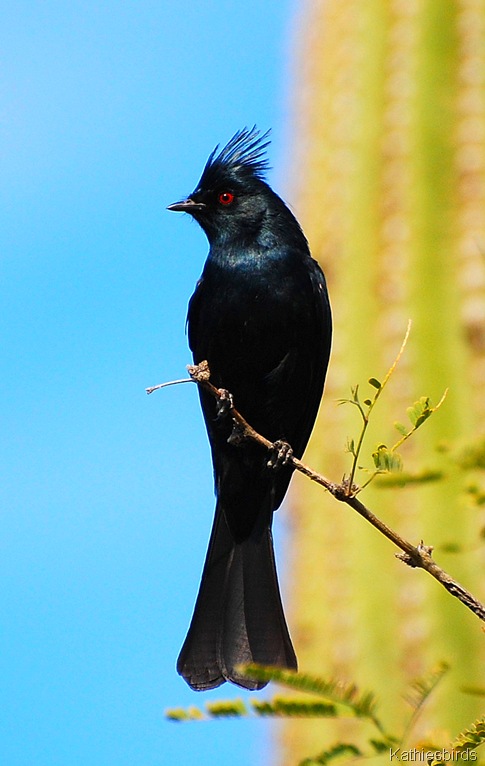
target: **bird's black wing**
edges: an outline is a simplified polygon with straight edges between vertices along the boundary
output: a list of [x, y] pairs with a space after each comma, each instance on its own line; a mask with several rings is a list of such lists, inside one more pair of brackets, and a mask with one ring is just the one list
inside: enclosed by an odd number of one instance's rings
[[[226, 274], [221, 286], [210, 273], [203, 275], [189, 304], [189, 341], [196, 363], [207, 358], [211, 371], [211, 381], [218, 387], [227, 388], [234, 396], [235, 406], [253, 427], [271, 441], [282, 440], [288, 441], [297, 457], [301, 457], [311, 433], [321, 399], [330, 350], [331, 334], [331, 316], [324, 276], [318, 264], [307, 254], [288, 263], [289, 259], [282, 259], [285, 267], [281, 274], [270, 271], [264, 286], [253, 292], [245, 291], [242, 278], [236, 284], [237, 298], [229, 311], [225, 305], [231, 300]], [[261, 498], [262, 488], [258, 483], [271, 481], [274, 497], [273, 510], [282, 502], [292, 471], [282, 470], [276, 481], [263, 470], [268, 458], [257, 446], [248, 444], [242, 449], [226, 444], [232, 429], [232, 422], [217, 419], [215, 399], [200, 389], [201, 404], [212, 449], [216, 480], [223, 481], [227, 470], [227, 460], [239, 463], [238, 476], [227, 477], [226, 485], [231, 483], [234, 496], [247, 496], [253, 485], [255, 496]]]

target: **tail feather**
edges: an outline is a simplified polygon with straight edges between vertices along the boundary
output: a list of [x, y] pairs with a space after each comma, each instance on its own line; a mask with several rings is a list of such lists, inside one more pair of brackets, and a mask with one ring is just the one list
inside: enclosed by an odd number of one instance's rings
[[267, 525], [261, 530], [255, 530], [248, 539], [235, 543], [226, 522], [222, 509], [218, 505], [198, 596], [189, 630], [178, 659], [177, 670], [194, 690], [213, 689], [227, 680], [251, 690], [259, 689], [267, 684], [247, 679], [235, 668], [250, 662], [296, 669], [297, 663], [283, 611], [276, 573], [271, 530]]

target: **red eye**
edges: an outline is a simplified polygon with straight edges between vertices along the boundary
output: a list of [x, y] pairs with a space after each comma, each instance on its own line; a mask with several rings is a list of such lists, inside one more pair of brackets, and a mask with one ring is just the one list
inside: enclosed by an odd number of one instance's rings
[[218, 199], [219, 203], [225, 206], [229, 205], [233, 202], [234, 198], [234, 194], [230, 192], [224, 191], [226, 192], [221, 192], [218, 197]]

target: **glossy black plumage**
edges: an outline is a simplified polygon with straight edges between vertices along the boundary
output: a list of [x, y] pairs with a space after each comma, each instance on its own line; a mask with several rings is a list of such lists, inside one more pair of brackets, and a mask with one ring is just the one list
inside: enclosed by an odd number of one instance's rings
[[[235, 405], [253, 427], [270, 440], [287, 440], [297, 457], [302, 456], [314, 424], [323, 389], [331, 343], [331, 316], [324, 276], [318, 264], [311, 258], [306, 240], [293, 214], [264, 180], [266, 137], [255, 129], [239, 131], [220, 152], [213, 150], [197, 187], [189, 198], [168, 208], [190, 213], [204, 229], [210, 244], [209, 256], [188, 308], [189, 343], [196, 363], [208, 360], [213, 385], [231, 391]], [[247, 680], [238, 672], [237, 665], [251, 661], [295, 669], [297, 664], [284, 616], [276, 574], [271, 531], [273, 513], [283, 501], [291, 476], [290, 467], [268, 468], [268, 453], [252, 442], [238, 447], [228, 442], [232, 428], [229, 418], [218, 418], [215, 399], [203, 391], [199, 393], [212, 453], [217, 501], [212, 532], [192, 621], [176, 667], [192, 688], [199, 690], [214, 688], [227, 680], [253, 690], [265, 685]]]

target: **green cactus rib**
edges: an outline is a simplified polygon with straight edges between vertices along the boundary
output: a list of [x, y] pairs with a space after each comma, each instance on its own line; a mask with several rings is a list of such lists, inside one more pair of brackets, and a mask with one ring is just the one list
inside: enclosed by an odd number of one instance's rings
[[[452, 551], [476, 545], [481, 519], [465, 507], [459, 471], [451, 479], [438, 463], [435, 449], [440, 443], [466, 441], [485, 429], [485, 44], [485, 3], [481, 0], [364, 0], [315, 0], [306, 5], [294, 67], [298, 74], [294, 102], [297, 169], [293, 172], [297, 210], [313, 250], [327, 272], [335, 322], [334, 346], [323, 408], [304, 461], [339, 482], [352, 463], [344, 444], [358, 435], [358, 412], [334, 404], [359, 383], [362, 391], [370, 377], [381, 379], [399, 348], [409, 318], [414, 322], [408, 346], [391, 383], [372, 415], [366, 442], [369, 468], [376, 445], [395, 442], [393, 423], [406, 417], [406, 409], [425, 395], [435, 404], [447, 387], [450, 391], [440, 411], [401, 448], [405, 471], [435, 475], [438, 479], [384, 492], [371, 484], [362, 498], [407, 539]], [[474, 683], [483, 676], [483, 638], [451, 598], [424, 578], [395, 563], [384, 540], [339, 509], [308, 482], [296, 481], [288, 514], [291, 525], [290, 623], [302, 671], [350, 679], [375, 690], [383, 697], [391, 726], [401, 715], [400, 689], [439, 660], [451, 665], [448, 683]], [[463, 696], [446, 705], [444, 684], [418, 721], [423, 731], [437, 726], [453, 731], [478, 715], [472, 700]], [[286, 764], [325, 747], [321, 725], [287, 723], [280, 736]], [[479, 596], [483, 593], [478, 555], [441, 554], [440, 563]], [[342, 730], [326, 721], [325, 730], [331, 743]], [[365, 473], [355, 477], [364, 484]]]

